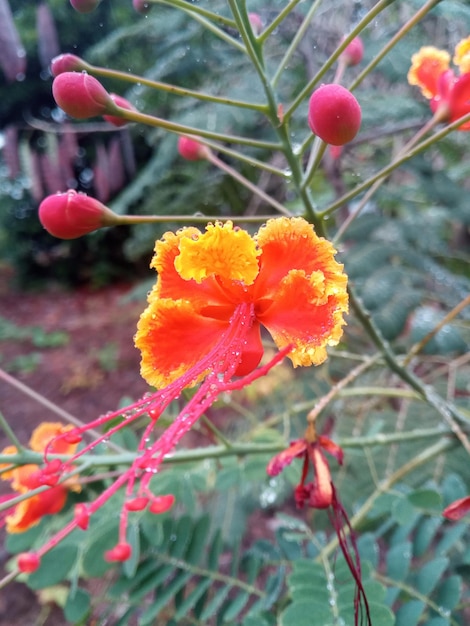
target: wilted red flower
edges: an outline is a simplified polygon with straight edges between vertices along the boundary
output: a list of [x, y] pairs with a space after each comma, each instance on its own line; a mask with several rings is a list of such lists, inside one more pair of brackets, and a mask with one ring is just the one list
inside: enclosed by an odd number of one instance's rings
[[[271, 476], [276, 476], [296, 458], [303, 458], [303, 467], [300, 481], [295, 490], [294, 495], [298, 509], [306, 506], [317, 509], [328, 509], [331, 522], [338, 538], [339, 544], [345, 559], [356, 584], [355, 605], [355, 625], [359, 622], [361, 603], [365, 609], [367, 622], [371, 626], [369, 607], [361, 577], [361, 564], [354, 533], [345, 510], [339, 498], [331, 477], [330, 469], [324, 452], [331, 454], [341, 465], [343, 461], [343, 450], [326, 436], [317, 436], [314, 422], [310, 420], [303, 438], [296, 440], [285, 450], [276, 455], [269, 463], [267, 467], [267, 473]], [[307, 483], [310, 465], [313, 471], [313, 479]]]
[[309, 105], [308, 123], [313, 133], [329, 144], [337, 146], [346, 144], [352, 140], [358, 132], [361, 124], [361, 109], [357, 100], [349, 90], [337, 84], [325, 84], [316, 89], [310, 98]]
[[113, 101], [110, 95], [98, 80], [85, 72], [68, 71], [58, 74], [55, 78], [52, 85], [52, 90], [53, 96], [58, 106], [64, 110], [69, 116], [79, 119], [85, 119], [109, 113], [113, 113], [115, 109]]
[[[432, 46], [425, 46], [412, 56], [412, 65], [407, 76], [409, 84], [418, 86], [425, 97], [430, 100], [430, 108], [433, 113], [440, 116], [441, 120], [451, 123], [470, 113], [470, 37], [459, 42], [456, 48], [453, 60], [460, 70], [460, 75], [456, 75], [454, 71], [449, 68], [450, 62], [450, 54], [446, 51], [438, 49]], [[458, 130], [465, 131], [470, 130], [470, 120], [458, 127]]]
[[238, 304], [247, 303], [253, 305], [254, 317], [237, 370], [237, 375], [247, 374], [257, 366], [263, 354], [260, 332], [261, 324], [268, 330], [279, 348], [293, 345], [288, 356], [296, 367], [322, 363], [327, 357], [326, 346], [337, 344], [342, 335], [343, 315], [348, 311], [347, 279], [342, 266], [334, 258], [335, 251], [330, 242], [317, 236], [312, 226], [302, 218], [281, 217], [269, 220], [253, 238], [244, 230], [233, 226], [232, 222], [209, 224], [203, 234], [196, 228], [183, 228], [176, 233], [168, 232], [156, 245], [154, 259], [150, 265], [158, 271], [157, 282], [148, 299], [149, 304], [139, 320], [135, 343], [142, 353], [141, 374], [153, 386], [159, 388], [173, 381], [195, 364], [216, 344], [230, 325], [230, 320]]
[[44, 228], [53, 236], [63, 239], [74, 239], [103, 227], [117, 225], [121, 222], [119, 216], [97, 200], [83, 193], [79, 193], [74, 190], [68, 190], [67, 192], [54, 194], [44, 199], [39, 206], [39, 219]]

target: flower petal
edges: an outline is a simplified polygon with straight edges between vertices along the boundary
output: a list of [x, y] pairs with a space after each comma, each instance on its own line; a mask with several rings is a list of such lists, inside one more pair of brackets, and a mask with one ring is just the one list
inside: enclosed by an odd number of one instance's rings
[[256, 240], [262, 251], [259, 276], [256, 281], [255, 292], [257, 297], [270, 298], [277, 297], [276, 293], [279, 282], [293, 269], [304, 270], [307, 275], [321, 270], [325, 277], [325, 288], [327, 294], [345, 290], [347, 278], [342, 271], [344, 267], [334, 259], [335, 250], [330, 242], [316, 235], [312, 225], [302, 218], [292, 218], [282, 217], [270, 220], [261, 228], [256, 236]]
[[470, 37], [467, 37], [459, 42], [456, 46], [453, 59], [453, 63], [458, 66], [462, 74], [470, 71]]
[[448, 52], [436, 48], [432, 46], [425, 46], [411, 57], [412, 64], [407, 77], [409, 84], [418, 86], [425, 97], [429, 99], [436, 95], [438, 91], [438, 82], [439, 76], [449, 68], [450, 56]]
[[269, 462], [266, 469], [268, 476], [276, 476], [288, 465], [290, 465], [295, 458], [303, 456], [307, 450], [307, 442], [303, 439], [299, 439], [292, 442], [288, 448], [282, 451], [272, 458]]
[[141, 368], [141, 375], [150, 385], [160, 388], [172, 382], [207, 355], [214, 346], [220, 340], [221, 335], [228, 326], [228, 321], [214, 319], [202, 316], [196, 311], [191, 303], [184, 300], [175, 300], [159, 298], [151, 302], [139, 320], [135, 337], [135, 345], [142, 353]]
[[470, 513], [470, 496], [465, 497], [455, 501], [448, 506], [446, 508], [443, 512], [443, 516], [450, 520], [457, 521], [459, 520], [467, 514]]
[[48, 446], [48, 452], [58, 454], [72, 454], [76, 451], [77, 444], [68, 443], [65, 438], [60, 436], [75, 428], [71, 425], [66, 425], [56, 422], [41, 422], [34, 430], [30, 439], [30, 445], [31, 449], [37, 452], [43, 452]]
[[275, 300], [263, 313], [258, 315], [258, 319], [269, 331], [278, 347], [283, 348], [291, 343], [295, 345], [289, 356], [295, 366], [319, 365], [327, 358], [326, 345], [337, 345], [342, 335], [343, 315], [348, 309], [348, 299], [344, 284], [340, 280], [337, 295], [328, 295], [326, 286], [321, 277], [315, 272], [309, 279], [302, 270], [292, 270], [278, 286]]
[[67, 490], [60, 486], [57, 486], [40, 493], [25, 500], [15, 505], [11, 514], [7, 515], [5, 519], [6, 525], [6, 529], [8, 533], [19, 533], [27, 530], [38, 523], [43, 516], [59, 512], [65, 504], [67, 496]]
[[246, 285], [252, 284], [258, 273], [258, 263], [257, 258], [261, 253], [256, 247], [255, 241], [245, 230], [235, 227], [230, 220], [223, 224], [219, 222], [207, 225], [205, 234], [198, 236], [182, 237], [179, 244], [180, 253], [175, 260], [175, 267], [180, 276], [186, 280], [193, 279], [198, 283], [210, 276], [216, 276], [225, 281], [229, 280], [241, 281]]
[[[450, 122], [453, 122], [470, 113], [470, 73], [462, 75], [456, 79], [451, 90], [449, 99], [450, 113]], [[459, 126], [458, 130], [470, 130], [470, 121], [469, 121]]]

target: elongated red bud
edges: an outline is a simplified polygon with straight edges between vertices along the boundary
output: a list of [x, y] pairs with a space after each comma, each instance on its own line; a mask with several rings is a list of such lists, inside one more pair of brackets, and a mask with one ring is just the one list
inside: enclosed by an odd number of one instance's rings
[[122, 542], [116, 545], [115, 547], [110, 550], [105, 552], [104, 559], [109, 562], [120, 562], [128, 560], [130, 558], [132, 551], [131, 547], [128, 543]]
[[311, 130], [326, 143], [337, 146], [346, 144], [356, 136], [361, 124], [361, 109], [359, 103], [350, 91], [338, 84], [325, 84], [314, 91], [310, 99], [308, 121]]
[[74, 508], [74, 519], [77, 526], [83, 530], [87, 530], [89, 523], [90, 518], [90, 514], [86, 505], [82, 503], [78, 503]]
[[157, 514], [161, 514], [168, 511], [173, 505], [176, 497], [172, 494], [167, 494], [169, 495], [158, 496], [152, 500], [152, 502], [148, 510], [152, 513]]
[[100, 0], [70, 0], [70, 3], [75, 10], [80, 13], [87, 13], [91, 12], [96, 9], [100, 2]]
[[89, 65], [79, 57], [69, 53], [65, 53], [55, 57], [51, 60], [50, 69], [52, 76], [56, 77], [61, 74], [67, 72], [79, 72], [88, 69]]
[[188, 137], [184, 136], [180, 136], [178, 140], [178, 151], [181, 156], [187, 160], [199, 160], [207, 158], [208, 153], [210, 149], [197, 141], [198, 140]]
[[52, 90], [53, 96], [57, 104], [61, 108], [70, 116], [79, 119], [86, 119], [92, 117], [99, 116], [114, 111], [114, 104], [110, 95], [97, 79], [84, 72], [73, 72], [60, 73], [53, 81]]
[[360, 37], [356, 37], [351, 41], [341, 54], [339, 58], [348, 66], [353, 66], [357, 65], [362, 61], [364, 54], [364, 45]]
[[145, 509], [149, 501], [149, 498], [140, 496], [127, 501], [124, 505], [128, 511], [140, 511]]
[[[111, 93], [110, 96], [113, 102], [118, 106], [125, 109], [132, 111], [136, 111], [135, 107], [127, 100], [123, 97], [117, 94]], [[108, 122], [117, 127], [121, 127], [127, 124], [129, 122], [125, 118], [114, 115], [103, 115], [103, 118]]]
[[44, 228], [53, 236], [63, 239], [74, 239], [94, 231], [102, 227], [120, 224], [120, 218], [103, 204], [91, 197], [73, 190], [63, 193], [59, 193], [49, 196], [42, 201], [39, 207], [39, 219]]
[[36, 553], [30, 552], [28, 553], [21, 553], [18, 557], [17, 564], [20, 571], [24, 573], [31, 573], [35, 571], [39, 568], [40, 564], [40, 558]]

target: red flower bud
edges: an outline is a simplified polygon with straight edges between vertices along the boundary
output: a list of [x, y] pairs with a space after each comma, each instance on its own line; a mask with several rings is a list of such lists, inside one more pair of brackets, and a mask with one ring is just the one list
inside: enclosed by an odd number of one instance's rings
[[69, 444], [77, 444], [81, 442], [83, 438], [79, 431], [77, 430], [71, 430], [64, 434], [62, 438], [64, 442], [68, 443]]
[[340, 85], [334, 84], [325, 84], [314, 91], [310, 99], [308, 121], [311, 130], [324, 141], [329, 144], [337, 146], [346, 144], [356, 136], [361, 124], [361, 107], [350, 91]]
[[46, 197], [39, 206], [39, 219], [44, 228], [53, 236], [63, 239], [72, 239], [77, 238], [105, 226], [115, 225], [120, 223], [119, 217], [104, 205], [95, 199], [85, 194], [70, 190], [64, 193], [59, 193]]
[[52, 90], [53, 96], [57, 104], [61, 108], [69, 115], [78, 119], [85, 119], [91, 117], [102, 115], [113, 109], [113, 102], [109, 94], [97, 79], [84, 72], [65, 72], [58, 75], [53, 81]]
[[263, 24], [260, 16], [256, 13], [249, 13], [248, 16], [253, 32], [257, 35], [259, 35], [263, 29]]
[[101, 0], [70, 0], [70, 3], [75, 10], [80, 13], [88, 13], [93, 11], [99, 4]]
[[129, 511], [140, 511], [146, 508], [147, 505], [149, 501], [150, 500], [146, 497], [136, 497], [132, 499], [127, 501], [124, 506]]
[[77, 56], [72, 54], [66, 53], [67, 54], [62, 54], [52, 59], [50, 67], [50, 70], [53, 77], [56, 77], [60, 74], [67, 72], [82, 71], [88, 68], [88, 64], [85, 63], [81, 58]]
[[364, 53], [364, 45], [360, 37], [356, 37], [346, 47], [341, 54], [339, 58], [348, 66], [353, 66], [358, 64], [362, 61]]
[[198, 160], [203, 159], [208, 157], [209, 148], [203, 145], [196, 140], [192, 138], [184, 136], [180, 136], [178, 140], [178, 151], [181, 156], [187, 160]]
[[38, 555], [32, 552], [27, 553], [21, 553], [18, 557], [17, 564], [20, 571], [24, 573], [31, 573], [35, 571], [39, 568], [40, 564], [40, 559]]
[[[123, 97], [119, 95], [111, 93], [110, 96], [113, 102], [118, 106], [125, 109], [132, 111], [136, 111], [135, 107], [127, 100]], [[116, 115], [103, 115], [103, 118], [108, 122], [117, 127], [121, 127], [127, 124], [129, 122], [124, 118], [120, 117]]]
[[169, 495], [159, 496], [153, 499], [149, 509], [150, 512], [156, 514], [160, 514], [165, 512], [169, 510], [173, 505], [176, 497], [172, 494], [167, 494]]
[[74, 519], [77, 526], [83, 530], [87, 530], [89, 524], [90, 514], [86, 505], [79, 502], [74, 508]]
[[131, 546], [127, 543], [121, 542], [109, 551], [105, 552], [104, 559], [109, 562], [120, 562], [128, 560], [130, 558], [132, 551]]

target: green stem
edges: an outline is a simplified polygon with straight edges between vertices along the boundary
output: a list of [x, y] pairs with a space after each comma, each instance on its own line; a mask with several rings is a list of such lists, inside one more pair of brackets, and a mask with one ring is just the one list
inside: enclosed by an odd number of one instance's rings
[[304, 36], [316, 11], [322, 0], [316, 0], [312, 5], [306, 15], [300, 27], [291, 42], [271, 80], [271, 84], [274, 89], [283, 71], [286, 67], [298, 46], [300, 41]]
[[185, 97], [192, 97], [199, 100], [235, 107], [243, 109], [248, 109], [262, 112], [266, 112], [266, 105], [243, 101], [225, 97], [216, 96], [202, 92], [176, 86], [171, 84], [153, 80], [137, 75], [117, 70], [100, 67], [86, 64], [86, 70], [91, 74], [102, 77], [116, 79], [138, 85], [143, 85], [150, 88]]
[[123, 108], [116, 105], [108, 111], [110, 115], [117, 115], [131, 122], [141, 123], [153, 127], [162, 128], [169, 131], [177, 133], [209, 138], [217, 141], [228, 142], [242, 145], [246, 145], [263, 149], [276, 150], [280, 148], [279, 144], [271, 142], [213, 132], [202, 129], [171, 122], [162, 118]]
[[428, 0], [428, 2], [419, 9], [416, 14], [405, 23], [402, 27], [387, 43], [382, 49], [364, 69], [357, 77], [349, 87], [350, 90], [354, 90], [364, 79], [380, 62], [399, 41], [433, 8], [442, 0]]
[[[46, 398], [26, 385], [10, 375], [0, 368], [0, 380], [4, 380], [8, 384], [32, 399], [40, 405], [49, 410], [66, 421], [75, 425], [78, 427], [82, 427], [86, 424], [80, 420], [50, 401]], [[123, 450], [123, 448], [111, 442], [108, 445], [118, 452]], [[102, 435], [94, 429], [91, 429], [86, 431], [97, 438]]]
[[394, 170], [401, 165], [427, 149], [435, 143], [443, 138], [456, 129], [464, 123], [470, 121], [470, 114], [468, 114], [448, 125], [443, 129], [419, 144], [411, 151], [390, 163], [368, 179], [347, 193], [330, 205], [325, 209], [318, 212], [318, 217], [323, 218], [332, 213], [337, 209], [360, 193], [365, 190], [382, 177], [387, 176]]
[[[228, 457], [234, 457], [241, 458], [253, 455], [262, 455], [277, 454], [285, 448], [285, 443], [258, 444], [239, 442], [233, 442], [229, 447], [222, 445], [203, 447], [197, 449], [179, 450], [175, 452], [168, 458], [164, 459], [164, 463], [170, 465], [194, 462], [202, 462], [207, 459], [218, 459]], [[449, 430], [440, 427], [427, 429], [417, 429], [403, 432], [381, 433], [369, 436], [339, 438], [337, 442], [342, 448], [351, 449], [392, 445], [398, 443], [417, 441], [436, 438], [440, 439], [451, 434]], [[124, 452], [119, 454], [87, 454], [82, 457], [83, 465], [76, 468], [75, 473], [83, 472], [83, 467], [89, 468], [119, 466], [130, 466], [135, 460], [136, 452]], [[0, 454], [0, 463], [10, 463], [16, 466], [32, 463], [40, 465], [43, 461], [43, 454], [28, 450], [12, 455]], [[60, 455], [52, 454], [47, 457], [51, 460], [57, 458], [65, 462], [69, 459], [68, 455]]]
[[328, 144], [327, 144], [318, 137], [315, 137], [314, 144], [310, 155], [309, 162], [307, 166], [306, 171], [301, 184], [303, 189], [307, 187], [310, 183], [321, 161], [326, 149]]
[[223, 144], [205, 139], [200, 141], [200, 143], [209, 147], [216, 151], [230, 156], [239, 161], [246, 163], [255, 168], [271, 173], [284, 179], [286, 178], [286, 172], [264, 161], [261, 161], [248, 155], [246, 155], [238, 151], [232, 149]]
[[364, 17], [351, 32], [347, 39], [346, 38], [325, 63], [319, 71], [300, 92], [285, 112], [284, 115], [285, 121], [289, 119], [298, 107], [311, 92], [313, 88], [321, 79], [335, 62], [349, 42], [361, 32], [370, 22], [376, 18], [379, 13], [383, 11], [386, 7], [394, 2], [394, 0], [380, 0]]
[[240, 43], [224, 31], [213, 24], [213, 22], [218, 22], [227, 27], [236, 28], [233, 21], [216, 14], [184, 0], [151, 0], [151, 2], [179, 8], [190, 16], [196, 21], [200, 23], [203, 27], [214, 34], [219, 38], [245, 54], [246, 51]]
[[[382, 185], [387, 180], [388, 176], [384, 176], [379, 179], [370, 187], [356, 207], [350, 214], [338, 230], [333, 240], [333, 244], [336, 244], [342, 237], [352, 223], [360, 214], [371, 198]], [[395, 158], [405, 154], [414, 146], [418, 143], [420, 139], [430, 131], [438, 124], [443, 121], [442, 116], [442, 112], [438, 110], [433, 116], [412, 138], [399, 152]]]
[[235, 223], [262, 223], [273, 217], [272, 215], [242, 216], [221, 216], [217, 215], [213, 216], [200, 214], [192, 215], [139, 215], [128, 215], [118, 216], [118, 225], [130, 225], [150, 223], [171, 223], [171, 222], [192, 224], [194, 223], [205, 224], [208, 222], [222, 222], [230, 220]]
[[282, 214], [287, 216], [291, 216], [291, 212], [276, 200], [247, 179], [236, 170], [221, 160], [210, 150], [207, 156], [207, 160], [220, 169], [232, 177], [261, 198]]
[[458, 424], [458, 421], [468, 427], [469, 421], [450, 403], [445, 401], [437, 394], [433, 388], [421, 382], [421, 380], [399, 363], [389, 344], [384, 338], [360, 300], [356, 295], [354, 290], [350, 284], [348, 288], [350, 304], [358, 319], [373, 342], [382, 353], [384, 358], [390, 369], [398, 375], [402, 380], [419, 393], [421, 397], [441, 415], [452, 431], [457, 437], [466, 451], [470, 454], [470, 445], [467, 438]]
[[25, 449], [13, 431], [5, 418], [0, 411], [0, 427], [4, 432], [13, 445], [17, 448], [18, 451], [22, 451]]
[[[371, 496], [367, 499], [354, 516], [350, 520], [351, 528], [358, 528], [372, 508], [377, 498], [383, 494], [388, 492], [394, 484], [402, 480], [405, 476], [424, 464], [455, 447], [456, 443], [455, 439], [446, 439], [438, 442], [428, 448], [403, 465], [390, 476], [383, 480]], [[334, 537], [325, 547], [323, 551], [323, 556], [329, 556], [338, 548], [338, 538]], [[343, 529], [346, 534], [349, 532], [347, 528]]]
[[294, 8], [301, 2], [304, 0], [291, 0], [286, 7], [285, 6], [273, 21], [272, 21], [270, 25], [265, 28], [258, 38], [260, 42], [264, 43], [269, 36], [274, 32]]

